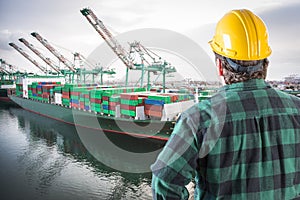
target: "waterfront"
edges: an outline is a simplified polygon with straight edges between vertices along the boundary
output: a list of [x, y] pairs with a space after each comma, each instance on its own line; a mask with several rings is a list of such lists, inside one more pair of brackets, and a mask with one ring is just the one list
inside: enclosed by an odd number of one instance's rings
[[[120, 135], [104, 135], [91, 130], [80, 130], [72, 126], [31, 113], [20, 108], [10, 107], [0, 105], [0, 166], [1, 188], [0, 193], [1, 199], [120, 199], [151, 199], [151, 174], [149, 168], [150, 164], [154, 162], [157, 155], [160, 151], [163, 144], [155, 143], [151, 141]], [[111, 142], [109, 146], [107, 141]]]

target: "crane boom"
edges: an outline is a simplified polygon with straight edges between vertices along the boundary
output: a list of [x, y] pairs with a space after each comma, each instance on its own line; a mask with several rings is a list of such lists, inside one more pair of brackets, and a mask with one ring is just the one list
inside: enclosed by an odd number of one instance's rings
[[96, 15], [94, 14], [92, 10], [88, 8], [83, 8], [85, 9], [80, 10], [81, 12], [86, 18], [89, 22], [100, 35], [105, 41], [108, 45], [113, 51], [128, 68], [131, 69], [135, 68], [134, 64], [133, 63], [129, 58], [129, 54], [126, 51], [118, 42], [112, 35], [108, 29], [105, 26], [102, 21], [98, 19]]
[[31, 62], [42, 71], [42, 72], [47, 73], [47, 69], [42, 66], [38, 63], [26, 53], [23, 49], [19, 47], [15, 44], [13, 43], [9, 43], [10, 47], [11, 46], [26, 58]]
[[57, 72], [59, 73], [61, 71], [58, 69], [57, 68], [49, 58], [47, 58], [43, 55], [31, 44], [25, 39], [23, 38], [21, 38], [18, 40], [25, 44], [25, 46], [26, 46], [38, 56], [47, 64], [53, 69]]
[[55, 56], [56, 56], [59, 60], [60, 61], [72, 71], [75, 72], [76, 70], [74, 68], [73, 64], [68, 60], [61, 54], [51, 46], [47, 40], [42, 37], [41, 36], [41, 35], [36, 32], [33, 32], [30, 34], [34, 37], [41, 43]]
[[4, 65], [4, 66], [8, 66], [9, 69], [13, 71], [16, 71], [16, 67], [13, 65], [8, 63], [4, 60], [0, 58], [0, 63]]
[[10, 74], [10, 72], [6, 69], [5, 68], [6, 64], [7, 65], [11, 66], [4, 61], [5, 60], [0, 59], [0, 65], [1, 63], [0, 67], [0, 71], [6, 73], [6, 74]]
[[0, 68], [0, 72], [2, 72], [6, 74], [10, 74], [10, 72], [9, 72], [5, 69], [1, 67]]

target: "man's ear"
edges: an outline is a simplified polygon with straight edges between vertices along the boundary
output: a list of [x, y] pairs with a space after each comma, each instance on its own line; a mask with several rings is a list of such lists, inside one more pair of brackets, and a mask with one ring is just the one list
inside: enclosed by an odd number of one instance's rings
[[216, 61], [216, 65], [218, 69], [219, 75], [219, 76], [223, 76], [223, 68], [222, 64], [221, 59], [217, 58]]

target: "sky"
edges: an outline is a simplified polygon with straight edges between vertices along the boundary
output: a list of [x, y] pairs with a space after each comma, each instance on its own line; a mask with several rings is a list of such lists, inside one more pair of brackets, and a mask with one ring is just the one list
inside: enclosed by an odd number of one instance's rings
[[[267, 80], [281, 80], [286, 76], [293, 74], [300, 74], [300, 25], [298, 21], [300, 17], [300, 4], [298, 0], [254, 0], [250, 1], [244, 0], [221, 0], [204, 1], [194, 0], [181, 1], [169, 0], [128, 0], [124, 1], [118, 0], [42, 0], [0, 0], [0, 58], [22, 70], [31, 71], [37, 71], [38, 69], [14, 49], [7, 44], [12, 41], [19, 46], [40, 64], [46, 64], [17, 39], [23, 37], [36, 47], [42, 54], [58, 63], [57, 59], [34, 38], [29, 33], [36, 32], [49, 41], [59, 52], [72, 61], [74, 52], [79, 52], [87, 58], [96, 59], [102, 64], [107, 65], [106, 60], [103, 64], [101, 57], [106, 57], [106, 52], [101, 52], [99, 58], [91, 56], [99, 46], [107, 45], [79, 11], [83, 8], [91, 8], [96, 15], [100, 18], [113, 34], [123, 42], [127, 39], [136, 39], [131, 36], [143, 40], [155, 38], [161, 29], [166, 33], [174, 33], [172, 38], [164, 37], [160, 38], [160, 44], [152, 42], [148, 43], [152, 48], [160, 49], [159, 53], [167, 57], [174, 63], [180, 63], [176, 68], [187, 77], [194, 73], [192, 68], [184, 67], [187, 62], [197, 68], [202, 64], [206, 66], [200, 70], [204, 77], [217, 76], [213, 64], [213, 54], [208, 44], [213, 35], [216, 23], [225, 13], [233, 9], [246, 8], [251, 10], [262, 18], [268, 27], [269, 40], [272, 51]], [[199, 52], [201, 60], [196, 61], [186, 55], [190, 52], [194, 56]], [[120, 66], [117, 70], [123, 70], [126, 66]], [[146, 35], [138, 30], [147, 30]], [[166, 47], [169, 54], [162, 49]], [[174, 54], [182, 59], [174, 58]], [[169, 52], [173, 52], [172, 57]], [[194, 43], [199, 47], [193, 46]]]

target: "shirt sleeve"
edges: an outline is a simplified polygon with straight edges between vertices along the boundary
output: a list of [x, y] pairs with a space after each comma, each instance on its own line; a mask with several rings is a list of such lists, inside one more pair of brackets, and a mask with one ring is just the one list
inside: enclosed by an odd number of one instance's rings
[[185, 116], [181, 116], [175, 126], [172, 134], [162, 151], [160, 153], [155, 163], [151, 166], [152, 174], [152, 189], [153, 199], [188, 199], [189, 194], [185, 186], [190, 182], [197, 167], [198, 163], [199, 141], [197, 141], [197, 135], [198, 125], [193, 121], [199, 121]]

